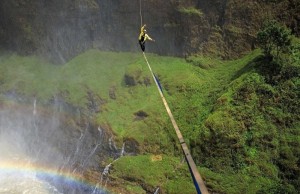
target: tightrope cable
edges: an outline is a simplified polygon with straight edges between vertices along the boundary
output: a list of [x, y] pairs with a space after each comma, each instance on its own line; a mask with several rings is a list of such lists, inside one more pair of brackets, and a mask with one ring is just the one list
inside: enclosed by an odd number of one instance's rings
[[156, 85], [162, 100], [170, 119], [172, 123], [180, 143], [182, 149], [185, 156], [186, 161], [189, 167], [190, 172], [192, 176], [194, 184], [198, 194], [208, 194], [208, 191], [201, 176], [193, 159], [186, 144], [172, 113], [165, 98], [163, 94], [159, 83], [154, 74], [150, 65], [144, 52], [143, 51], [143, 55], [150, 71], [154, 81]]

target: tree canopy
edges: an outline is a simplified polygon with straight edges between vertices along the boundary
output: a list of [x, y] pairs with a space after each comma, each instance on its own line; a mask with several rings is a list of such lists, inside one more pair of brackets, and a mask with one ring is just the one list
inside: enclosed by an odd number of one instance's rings
[[276, 21], [275, 20], [271, 20], [264, 23], [261, 30], [257, 33], [257, 40], [260, 46], [263, 50], [265, 56], [270, 57], [274, 57], [274, 56], [278, 57], [281, 52], [283, 52], [287, 51], [289, 46], [291, 45], [291, 34], [290, 30], [280, 24]]

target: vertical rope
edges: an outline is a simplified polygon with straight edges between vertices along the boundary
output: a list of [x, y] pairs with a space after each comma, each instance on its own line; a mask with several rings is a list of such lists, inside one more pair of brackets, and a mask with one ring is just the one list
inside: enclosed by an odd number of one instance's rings
[[142, 0], [140, 0], [140, 16], [141, 26], [141, 28], [143, 24], [142, 17]]

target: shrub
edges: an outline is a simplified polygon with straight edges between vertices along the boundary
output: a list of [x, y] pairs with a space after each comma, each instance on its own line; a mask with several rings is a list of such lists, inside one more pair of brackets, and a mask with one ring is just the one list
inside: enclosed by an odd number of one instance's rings
[[280, 53], [286, 51], [287, 49], [291, 44], [291, 32], [285, 27], [281, 25], [277, 22], [273, 20], [272, 21], [268, 21], [264, 24], [262, 28], [257, 34], [257, 39], [260, 46], [263, 49], [265, 56], [270, 57], [274, 57], [274, 53], [276, 57], [278, 57]]
[[179, 12], [184, 13], [182, 14], [186, 14], [190, 16], [194, 16], [192, 15], [201, 17], [203, 16], [203, 12], [200, 10], [194, 7], [190, 7], [186, 8], [185, 7], [181, 7], [180, 9], [179, 7]]

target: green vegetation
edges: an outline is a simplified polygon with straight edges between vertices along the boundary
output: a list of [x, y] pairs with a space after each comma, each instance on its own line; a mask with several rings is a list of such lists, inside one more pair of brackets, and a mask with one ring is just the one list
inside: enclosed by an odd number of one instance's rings
[[[218, 192], [233, 193], [297, 193], [300, 184], [299, 180], [300, 172], [299, 167], [300, 119], [299, 115], [300, 99], [300, 87], [299, 83], [300, 79], [300, 62], [297, 57], [300, 53], [298, 47], [299, 40], [296, 38], [290, 48], [292, 53], [285, 53], [279, 52], [282, 48], [278, 49], [278, 45], [282, 45], [287, 49], [288, 44], [279, 44], [272, 48], [269, 54], [265, 51], [263, 56], [258, 56], [251, 61], [232, 81], [222, 93], [217, 100], [213, 110], [204, 122], [204, 125], [199, 136], [195, 137], [191, 144], [194, 157], [198, 159], [204, 165], [214, 172], [206, 170], [208, 178], [208, 184]], [[274, 48], [276, 56], [270, 57]], [[214, 182], [222, 182], [220, 187]], [[241, 179], [245, 182], [242, 184], [238, 184]], [[286, 37], [286, 41], [291, 37]]]
[[169, 193], [194, 193], [195, 191], [192, 181], [191, 177], [189, 175], [188, 168], [186, 163], [181, 163], [179, 159], [172, 157], [163, 155], [159, 157], [152, 155], [139, 155], [141, 156], [132, 157], [126, 156], [119, 159], [114, 165], [112, 172], [112, 179], [121, 179], [120, 183], [121, 182], [125, 181], [127, 185], [138, 187], [136, 186], [142, 187], [143, 183], [147, 183], [146, 189], [150, 192], [154, 193], [155, 190], [158, 186], [162, 192]]
[[214, 60], [211, 58], [206, 57], [202, 56], [191, 56], [187, 57], [186, 61], [194, 65], [204, 69], [208, 69], [213, 67], [220, 63], [220, 61], [216, 60]]
[[57, 87], [59, 83], [60, 74], [58, 73], [62, 67], [52, 65], [45, 62], [35, 57], [21, 57], [14, 54], [8, 54], [0, 56], [0, 83], [1, 87], [0, 90], [1, 94], [9, 92], [15, 92], [18, 94], [26, 96], [35, 96], [40, 99], [49, 100], [56, 91], [57, 93]]
[[184, 14], [186, 14], [190, 16], [196, 16], [201, 17], [203, 16], [203, 12], [201, 10], [194, 7], [181, 7], [179, 8], [179, 12], [180, 12]]
[[[257, 50], [238, 60], [230, 61], [223, 61], [200, 56], [189, 57], [187, 61], [179, 58], [165, 57], [149, 54], [147, 56], [152, 68], [162, 85], [164, 94], [194, 158], [209, 189], [217, 193], [295, 193], [299, 190], [300, 118], [299, 40], [295, 38], [292, 41], [291, 54], [281, 54], [278, 60], [271, 61], [261, 55], [261, 51]], [[125, 156], [114, 162], [110, 176], [113, 184], [131, 193], [139, 193], [154, 192], [158, 185], [164, 193], [191, 193], [195, 192], [186, 164], [180, 162], [182, 155], [175, 134], [142, 55], [134, 53], [123, 53], [101, 52], [97, 50], [91, 50], [78, 56], [62, 66], [49, 64], [35, 57], [22, 57], [12, 54], [1, 54], [0, 59], [0, 101], [6, 98], [4, 94], [11, 92], [29, 97], [35, 97], [46, 104], [56, 95], [60, 96], [68, 103], [79, 108], [83, 112], [90, 114], [97, 124], [112, 130], [119, 148], [125, 141], [135, 141], [138, 146], [137, 155]], [[157, 158], [152, 156], [162, 156]]]
[[258, 32], [257, 37], [258, 41], [264, 52], [265, 56], [270, 57], [270, 56], [274, 56], [278, 57], [281, 52], [286, 51], [287, 51], [289, 46], [291, 45], [291, 41], [290, 37], [291, 33], [288, 29], [277, 22], [273, 20], [272, 21], [268, 21], [263, 25], [262, 29]]

